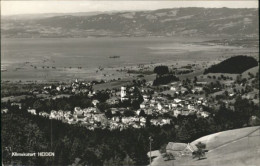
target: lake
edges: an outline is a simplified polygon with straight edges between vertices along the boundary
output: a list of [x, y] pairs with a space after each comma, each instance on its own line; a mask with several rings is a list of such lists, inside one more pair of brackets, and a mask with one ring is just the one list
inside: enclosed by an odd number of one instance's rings
[[[218, 45], [208, 45], [202, 42], [211, 39], [205, 38], [178, 38], [156, 37], [141, 37], [139, 38], [45, 38], [35, 39], [31, 38], [7, 39], [2, 39], [1, 46], [1, 64], [2, 78], [3, 80], [34, 79], [53, 79], [60, 79], [74, 75], [75, 77], [90, 74], [99, 67], [106, 68], [128, 66], [142, 64], [161, 63], [169, 61], [210, 61], [225, 56], [231, 56], [241, 51], [247, 52], [246, 48]], [[108, 58], [112, 56], [119, 56], [119, 58]]]

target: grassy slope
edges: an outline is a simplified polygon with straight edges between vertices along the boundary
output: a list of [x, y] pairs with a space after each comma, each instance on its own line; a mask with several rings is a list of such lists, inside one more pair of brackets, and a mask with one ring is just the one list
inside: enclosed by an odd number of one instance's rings
[[242, 73], [242, 78], [248, 78], [249, 77], [248, 74], [249, 72], [255, 75], [256, 75], [256, 74], [259, 70], [259, 66], [255, 66], [257, 67], [252, 67], [254, 68], [249, 69], [246, 71]]
[[174, 161], [164, 161], [161, 156], [157, 157], [154, 161], [152, 165], [155, 166], [159, 165], [170, 166], [174, 165], [183, 166], [229, 166], [231, 165], [240, 166], [257, 165], [257, 163], [260, 163], [260, 127], [259, 126], [255, 127], [251, 127], [233, 130], [217, 133], [203, 137], [191, 143], [191, 145], [195, 145], [199, 141], [207, 143], [207, 149], [210, 151], [206, 155], [207, 158], [203, 160], [192, 159], [191, 157], [183, 157]]

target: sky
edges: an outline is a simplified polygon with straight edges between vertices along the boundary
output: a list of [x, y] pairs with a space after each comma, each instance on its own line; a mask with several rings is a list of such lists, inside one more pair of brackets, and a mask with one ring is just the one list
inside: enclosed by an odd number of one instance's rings
[[186, 1], [185, 0], [179, 1], [174, 0], [168, 1], [136, 1], [138, 0], [132, 1], [121, 0], [99, 1], [71, 0], [67, 1], [59, 0], [52, 0], [39, 1], [41, 0], [33, 1], [13, 1], [1, 0], [1, 14], [4, 15], [30, 14], [55, 13], [67, 13], [86, 12], [103, 11], [107, 11], [144, 10], [153, 10], [165, 8], [191, 7], [198, 7], [219, 8], [223, 7], [234, 8], [258, 8], [258, 0], [240, 0], [232, 1], [224, 0], [220, 1], [216, 0], [206, 1], [194, 1], [196, 0]]

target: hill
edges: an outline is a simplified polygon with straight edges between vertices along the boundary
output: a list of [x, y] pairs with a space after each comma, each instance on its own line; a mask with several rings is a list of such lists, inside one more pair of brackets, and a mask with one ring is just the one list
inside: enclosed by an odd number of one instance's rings
[[240, 74], [251, 68], [258, 66], [258, 64], [257, 60], [252, 57], [240, 55], [238, 56], [232, 57], [225, 60], [218, 64], [212, 66], [207, 69], [205, 69], [204, 74], [213, 73], [223, 73], [236, 74]]
[[194, 146], [197, 142], [201, 142], [206, 143], [207, 149], [209, 150], [206, 154], [207, 158], [202, 160], [192, 159], [192, 157], [183, 157], [179, 159], [170, 161], [164, 161], [161, 156], [157, 157], [153, 162], [152, 165], [155, 166], [163, 165], [168, 166], [172, 165], [185, 166], [209, 166], [207, 165], [214, 166], [228, 166], [232, 165], [241, 166], [255, 165], [260, 162], [260, 157], [259, 159], [260, 151], [260, 125], [255, 127], [250, 127], [232, 130], [217, 133], [202, 137], [192, 142], [191, 145]]
[[6, 17], [2, 17], [1, 31], [3, 37], [68, 37], [109, 36], [250, 36], [258, 36], [258, 13], [257, 9], [242, 9], [220, 8], [174, 8], [172, 9], [163, 9], [152, 11], [128, 11], [105, 13], [70, 14], [48, 14], [48, 17], [40, 16], [33, 16], [29, 15]]

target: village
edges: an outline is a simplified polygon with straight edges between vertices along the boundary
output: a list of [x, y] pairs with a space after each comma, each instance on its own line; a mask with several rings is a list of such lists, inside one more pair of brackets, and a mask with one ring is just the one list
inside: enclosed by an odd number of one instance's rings
[[[165, 85], [153, 86], [153, 81], [145, 81], [138, 79], [127, 85], [119, 88], [108, 89], [100, 91], [93, 91], [93, 85], [105, 83], [103, 82], [84, 82], [76, 80], [69, 85], [54, 85], [44, 86], [43, 89], [31, 91], [32, 94], [40, 95], [47, 94], [52, 97], [47, 99], [55, 100], [61, 98], [68, 98], [74, 95], [82, 94], [86, 94], [88, 98], [91, 102], [90, 106], [85, 108], [77, 106], [70, 110], [61, 110], [40, 111], [32, 107], [27, 108], [27, 112], [36, 116], [41, 116], [50, 119], [55, 119], [70, 124], [78, 124], [92, 130], [96, 128], [107, 129], [113, 130], [118, 129], [122, 130], [130, 127], [137, 128], [141, 128], [150, 125], [161, 126], [173, 123], [173, 118], [178, 118], [178, 116], [182, 116], [195, 115], [202, 118], [207, 118], [211, 115], [207, 108], [215, 108], [224, 103], [228, 107], [232, 109], [232, 102], [234, 98], [240, 95], [253, 101], [257, 101], [253, 92], [252, 83], [253, 76], [251, 74], [251, 82], [239, 77], [235, 79], [221, 75], [220, 77], [200, 76], [205, 78], [216, 80], [215, 82], [199, 81], [197, 77], [192, 80], [186, 79], [171, 82]], [[18, 106], [21, 110], [22, 103], [12, 101], [11, 106]], [[109, 96], [104, 100], [100, 101], [97, 97], [98, 92], [100, 97]], [[8, 112], [8, 109], [2, 107], [2, 113]], [[105, 104], [107, 106], [100, 111], [101, 105]], [[240, 91], [237, 90], [246, 87]]]

